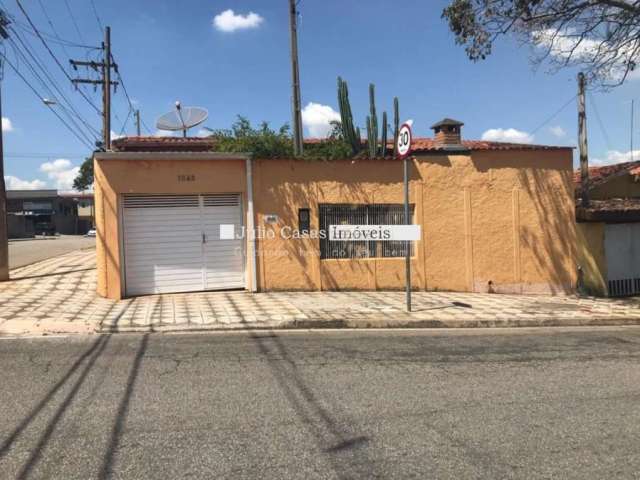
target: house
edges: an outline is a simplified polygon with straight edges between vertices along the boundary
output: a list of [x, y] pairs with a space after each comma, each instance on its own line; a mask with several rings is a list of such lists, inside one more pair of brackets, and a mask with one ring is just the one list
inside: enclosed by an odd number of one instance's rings
[[84, 234], [90, 227], [91, 223], [78, 217], [78, 201], [72, 196], [64, 194], [58, 194], [57, 190], [7, 190], [7, 218], [9, 238], [27, 238], [39, 234], [53, 235], [57, 233], [64, 234]]
[[[97, 244], [98, 294], [112, 299], [145, 294], [240, 288], [252, 291], [295, 290], [367, 290], [404, 288], [406, 242], [361, 241], [341, 242], [322, 236], [332, 224], [404, 225], [402, 162], [392, 159], [350, 159], [331, 161], [294, 159], [254, 158], [249, 154], [217, 152], [211, 138], [131, 137], [114, 140], [111, 151], [94, 153]], [[415, 139], [410, 172], [411, 223], [421, 225], [421, 240], [412, 244], [412, 282], [415, 289], [480, 292], [571, 294], [576, 286], [576, 240], [572, 148], [467, 140], [462, 140], [461, 123], [444, 122], [434, 125], [435, 138]]]
[[[578, 194], [576, 214], [578, 239], [578, 261], [581, 267], [581, 284], [588, 293], [604, 296], [623, 296], [640, 294], [640, 161], [589, 168], [588, 206], [582, 206], [582, 200]], [[577, 193], [582, 189], [579, 170], [574, 176]]]

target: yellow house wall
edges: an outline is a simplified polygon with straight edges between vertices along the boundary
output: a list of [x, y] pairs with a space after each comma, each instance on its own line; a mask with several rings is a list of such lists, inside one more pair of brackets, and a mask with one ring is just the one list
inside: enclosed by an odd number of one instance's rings
[[606, 280], [607, 276], [605, 249], [604, 243], [605, 235], [605, 224], [597, 222], [577, 223], [577, 252], [578, 264], [582, 267], [583, 275], [582, 281], [588, 294], [599, 296], [605, 296], [607, 293], [607, 284]]
[[[162, 160], [153, 161], [141, 160], [109, 160], [94, 161], [97, 238], [96, 244], [98, 277], [97, 282], [97, 293], [108, 298], [120, 299], [123, 294], [123, 284], [121, 276], [121, 255], [119, 214], [121, 194], [195, 194], [218, 193], [241, 193], [245, 204], [246, 181], [244, 160], [182, 160], [178, 161]], [[180, 181], [179, 176], [194, 175], [194, 181]]]
[[[573, 291], [576, 281], [576, 232], [574, 212], [571, 150], [550, 150], [546, 151], [493, 151], [454, 155], [420, 156], [411, 161], [410, 202], [415, 204], [414, 222], [422, 225], [422, 240], [416, 243], [412, 264], [413, 288], [433, 290], [557, 293]], [[381, 160], [309, 161], [258, 159], [253, 162], [255, 223], [261, 234], [257, 247], [257, 276], [259, 290], [399, 289], [404, 287], [404, 258], [392, 258], [345, 260], [320, 260], [319, 240], [311, 238], [285, 240], [280, 236], [284, 228], [298, 229], [298, 208], [311, 208], [311, 229], [319, 229], [318, 205], [324, 203], [378, 204], [383, 203], [403, 203], [402, 162]], [[116, 299], [121, 295], [118, 203], [123, 193], [245, 193], [246, 182], [244, 161], [150, 161], [102, 160], [96, 162], [96, 217], [98, 228], [98, 293]], [[177, 182], [177, 177], [184, 174], [195, 174], [195, 182]], [[277, 215], [277, 223], [266, 223], [267, 215]]]

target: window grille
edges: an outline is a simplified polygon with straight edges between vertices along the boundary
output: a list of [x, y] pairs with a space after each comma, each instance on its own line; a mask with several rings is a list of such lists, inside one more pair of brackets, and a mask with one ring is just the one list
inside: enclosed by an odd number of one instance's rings
[[[320, 218], [320, 229], [326, 233], [326, 238], [320, 238], [321, 259], [390, 258], [405, 257], [407, 241], [329, 241], [329, 226], [334, 225], [405, 225], [404, 204], [382, 204], [366, 205], [344, 204], [321, 204], [319, 208]], [[414, 205], [410, 205], [410, 218], [413, 219]], [[411, 245], [411, 256], [414, 252], [413, 244]]]
[[627, 278], [629, 279], [613, 280], [608, 280], [608, 291], [610, 297], [617, 297], [634, 296], [640, 294], [640, 278]]

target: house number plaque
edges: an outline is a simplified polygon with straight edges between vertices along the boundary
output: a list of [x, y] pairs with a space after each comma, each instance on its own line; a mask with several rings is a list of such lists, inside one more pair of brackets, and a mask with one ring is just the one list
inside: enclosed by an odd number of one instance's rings
[[177, 176], [178, 182], [194, 182], [195, 180], [195, 175], [191, 174], [187, 174], [189, 175], [179, 175]]

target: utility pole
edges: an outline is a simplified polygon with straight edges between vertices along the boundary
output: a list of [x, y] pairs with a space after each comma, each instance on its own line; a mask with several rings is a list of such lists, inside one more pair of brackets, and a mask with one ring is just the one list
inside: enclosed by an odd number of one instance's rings
[[110, 150], [111, 146], [111, 86], [116, 87], [119, 82], [115, 81], [111, 81], [111, 69], [117, 70], [117, 65], [111, 61], [111, 31], [109, 26], [105, 26], [105, 36], [103, 44], [104, 57], [102, 62], [69, 60], [71, 64], [76, 71], [78, 66], [82, 66], [91, 68], [101, 74], [101, 80], [95, 80], [79, 78], [72, 80], [74, 84], [82, 84], [101, 85], [103, 92], [103, 106], [102, 110], [103, 122], [103, 146], [104, 150]]
[[137, 108], [135, 112], [136, 130], [138, 138], [140, 135], [141, 137], [141, 127], [140, 114], [140, 110], [138, 109]]
[[297, 11], [296, 4], [297, 0], [289, 0], [290, 20], [291, 54], [292, 78], [292, 98], [293, 120], [294, 148], [294, 156], [301, 156], [303, 152], [303, 136], [302, 127], [301, 104], [300, 84], [298, 56], [297, 33]]
[[634, 159], [633, 143], [634, 123], [634, 101], [632, 98], [631, 105], [631, 109], [630, 130], [630, 152], [631, 160], [633, 163]]
[[[8, 249], [8, 235], [7, 210], [6, 187], [4, 177], [4, 164], [3, 145], [2, 120], [1, 89], [3, 69], [2, 60], [0, 57], [0, 281], [4, 281], [9, 280]], [[8, 39], [8, 33], [5, 27], [10, 23], [2, 10], [0, 10], [0, 40]]]
[[582, 202], [581, 206], [585, 208], [589, 207], [589, 182], [588, 159], [587, 124], [586, 123], [585, 98], [586, 79], [584, 75], [581, 71], [578, 75], [578, 125], [580, 165], [581, 177], [581, 190]]

